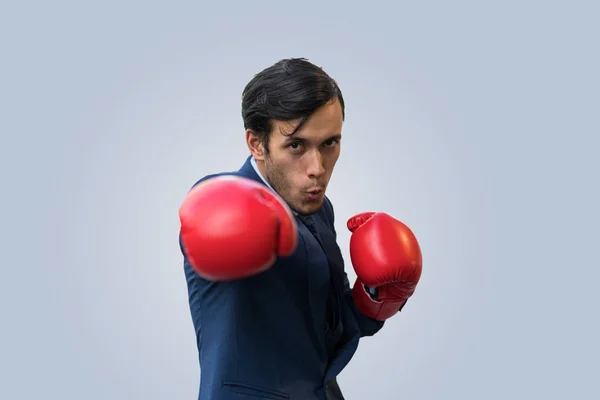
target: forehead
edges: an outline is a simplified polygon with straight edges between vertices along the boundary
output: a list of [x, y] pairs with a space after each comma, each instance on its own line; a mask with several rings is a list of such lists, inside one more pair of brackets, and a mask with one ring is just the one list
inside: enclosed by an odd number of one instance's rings
[[300, 139], [310, 141], [318, 141], [323, 140], [334, 135], [341, 135], [343, 122], [343, 114], [341, 106], [337, 100], [336, 101], [326, 104], [315, 111], [305, 122], [300, 129], [296, 131], [293, 135], [283, 135], [287, 132], [293, 132], [300, 120], [288, 122], [276, 121], [274, 122], [272, 139], [278, 141], [296, 140]]

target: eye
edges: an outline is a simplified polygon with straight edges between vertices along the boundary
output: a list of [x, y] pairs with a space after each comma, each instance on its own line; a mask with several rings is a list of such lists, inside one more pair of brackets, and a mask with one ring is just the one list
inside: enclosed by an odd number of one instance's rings
[[338, 140], [336, 139], [332, 139], [327, 141], [326, 140], [325, 145], [328, 147], [335, 146], [333, 145], [337, 144]]
[[293, 142], [289, 144], [288, 143], [287, 148], [294, 154], [300, 154], [302, 151], [302, 144], [298, 142]]

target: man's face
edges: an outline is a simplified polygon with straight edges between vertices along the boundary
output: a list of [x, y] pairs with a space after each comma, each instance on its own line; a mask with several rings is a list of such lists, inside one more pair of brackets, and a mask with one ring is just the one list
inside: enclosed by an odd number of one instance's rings
[[327, 187], [340, 153], [343, 118], [342, 110], [339, 102], [335, 101], [320, 108], [306, 121], [302, 128], [289, 137], [280, 132], [291, 132], [295, 127], [297, 122], [274, 122], [269, 144], [269, 152], [265, 152], [263, 159], [264, 164], [263, 168], [267, 181], [292, 208], [301, 214], [311, 214], [317, 212], [322, 205]]

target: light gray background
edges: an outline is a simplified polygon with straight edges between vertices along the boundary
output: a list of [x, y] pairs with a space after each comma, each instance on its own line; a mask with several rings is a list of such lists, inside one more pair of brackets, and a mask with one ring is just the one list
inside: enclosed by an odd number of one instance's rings
[[240, 113], [240, 94], [251, 75], [282, 58], [302, 56], [322, 66], [338, 80], [348, 103], [342, 154], [328, 193], [336, 206], [337, 228], [351, 280], [355, 277], [349, 262], [345, 220], [356, 212], [386, 210], [412, 226], [424, 251], [424, 273], [413, 300], [377, 336], [363, 340], [354, 359], [339, 378], [348, 399], [598, 399], [598, 179], [599, 109], [598, 8], [579, 1], [428, 2], [293, 2], [64, 2], [12, 2], [0, 6], [2, 174], [2, 334], [0, 344], [0, 399], [192, 399], [196, 397], [199, 369], [177, 238], [179, 205], [191, 184], [204, 174], [239, 168], [247, 155]]

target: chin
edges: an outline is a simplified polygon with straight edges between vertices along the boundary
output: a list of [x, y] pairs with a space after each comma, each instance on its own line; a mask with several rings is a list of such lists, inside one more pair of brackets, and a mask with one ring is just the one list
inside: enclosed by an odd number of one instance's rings
[[295, 209], [295, 210], [301, 214], [306, 215], [314, 214], [320, 210], [323, 204], [323, 200], [321, 198], [321, 200], [313, 202], [307, 204], [303, 204]]

